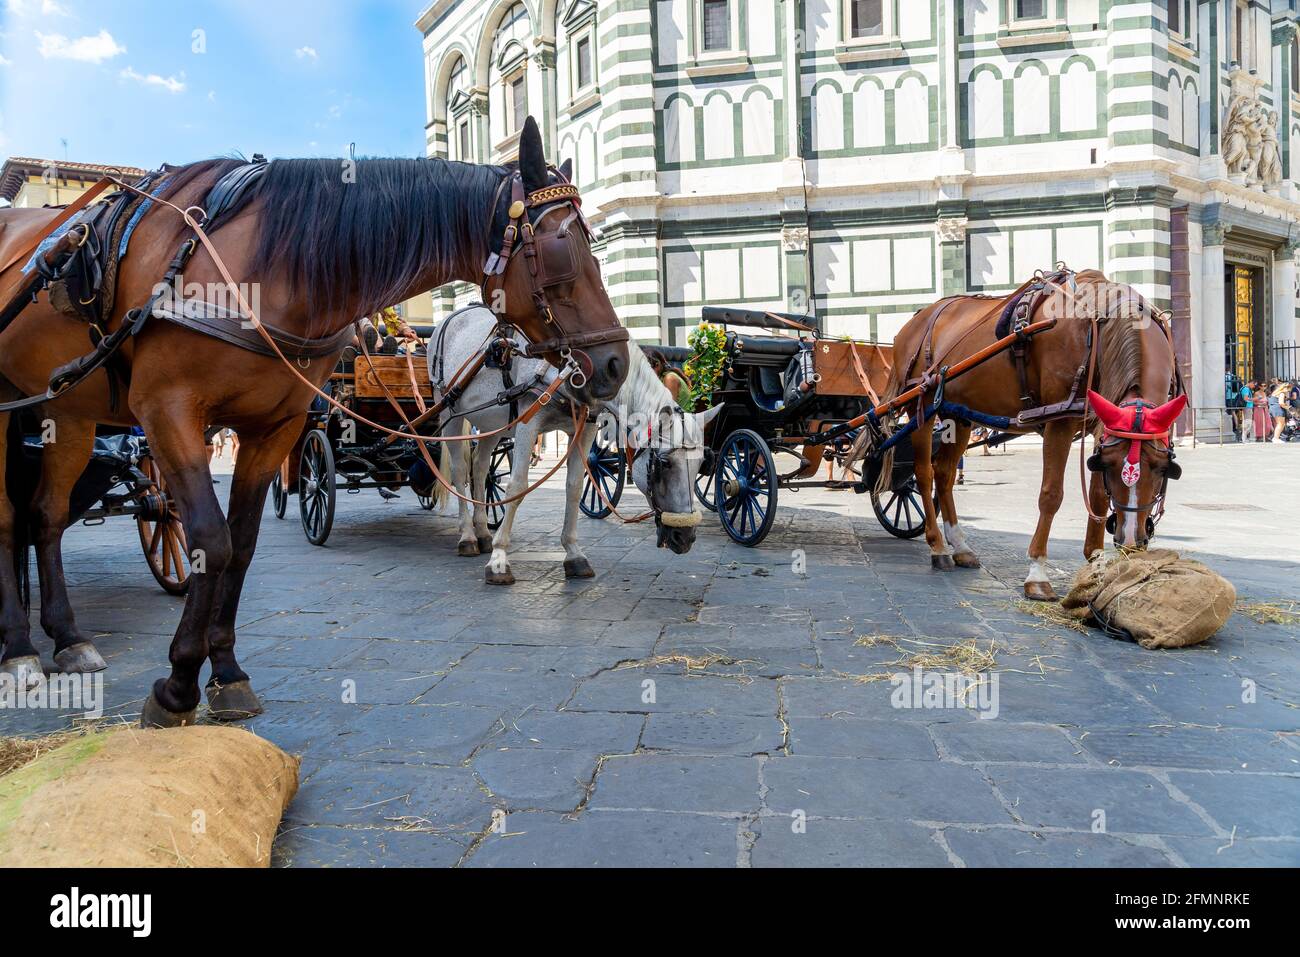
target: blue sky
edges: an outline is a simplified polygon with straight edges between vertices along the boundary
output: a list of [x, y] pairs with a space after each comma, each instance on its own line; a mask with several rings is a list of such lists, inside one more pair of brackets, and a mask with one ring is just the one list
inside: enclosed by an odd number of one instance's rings
[[0, 158], [13, 155], [60, 159], [72, 160], [153, 168], [163, 162], [180, 163], [236, 152], [274, 156], [342, 156], [353, 141], [358, 156], [423, 156], [425, 118], [421, 37], [412, 25], [424, 7], [419, 0], [111, 0], [0, 0]]

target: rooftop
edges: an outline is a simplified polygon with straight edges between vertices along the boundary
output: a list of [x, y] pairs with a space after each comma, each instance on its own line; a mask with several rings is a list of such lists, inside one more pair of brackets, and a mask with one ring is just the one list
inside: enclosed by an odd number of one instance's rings
[[148, 172], [139, 168], [127, 166], [113, 166], [78, 162], [15, 156], [5, 160], [0, 170], [0, 199], [12, 202], [24, 182], [32, 175], [38, 175], [48, 169], [56, 169], [60, 180], [94, 180], [109, 172], [118, 172], [129, 177], [142, 177]]

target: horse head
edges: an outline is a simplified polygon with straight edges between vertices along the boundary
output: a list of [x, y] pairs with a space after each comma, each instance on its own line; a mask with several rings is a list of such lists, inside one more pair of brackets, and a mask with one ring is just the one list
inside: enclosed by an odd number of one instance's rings
[[646, 423], [633, 423], [629, 431], [629, 445], [634, 451], [631, 472], [633, 482], [650, 503], [655, 515], [658, 547], [666, 547], [676, 554], [683, 554], [691, 550], [702, 516], [694, 500], [694, 483], [704, 458], [704, 427], [721, 410], [720, 406], [701, 413], [688, 413], [677, 407], [664, 407]]
[[520, 328], [531, 342], [527, 354], [542, 357], [562, 370], [569, 368], [572, 391], [585, 403], [614, 398], [629, 369], [628, 332], [620, 323], [602, 281], [599, 265], [591, 251], [593, 234], [581, 210], [581, 196], [569, 181], [572, 165], [567, 162], [559, 168], [549, 167], [545, 161], [540, 131], [532, 117], [527, 118], [521, 134], [518, 169], [510, 171], [498, 194], [492, 227], [492, 248], [483, 290], [485, 302], [501, 321]]
[[1090, 389], [1089, 404], [1104, 428], [1101, 443], [1088, 461], [1089, 470], [1100, 474], [1107, 492], [1111, 510], [1107, 520], [1107, 528], [1117, 546], [1123, 548], [1144, 548], [1154, 533], [1156, 523], [1162, 511], [1168, 480], [1181, 478], [1181, 468], [1169, 443], [1170, 429], [1187, 404], [1186, 394], [1157, 406], [1139, 397], [1126, 400], [1116, 405]]

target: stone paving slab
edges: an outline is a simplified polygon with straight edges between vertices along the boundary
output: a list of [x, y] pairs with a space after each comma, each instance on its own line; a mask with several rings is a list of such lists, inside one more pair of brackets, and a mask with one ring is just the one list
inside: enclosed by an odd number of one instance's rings
[[[1300, 854], [1300, 624], [1261, 623], [1237, 614], [1211, 643], [1179, 652], [1153, 652], [1026, 614], [1018, 601], [1037, 490], [1037, 451], [1029, 444], [1006, 454], [970, 457], [958, 501], [984, 569], [943, 574], [930, 570], [924, 544], [884, 535], [863, 497], [810, 490], [787, 498], [765, 546], [749, 550], [731, 544], [709, 518], [688, 556], [653, 548], [653, 528], [582, 520], [578, 528], [598, 576], [567, 582], [559, 565], [560, 491], [552, 482], [524, 507], [515, 526], [515, 587], [485, 586], [483, 560], [456, 556], [454, 519], [419, 510], [409, 492], [390, 504], [373, 495], [343, 496], [328, 547], [307, 546], [296, 522], [267, 517], [239, 616], [238, 652], [268, 710], [245, 725], [302, 758], [302, 784], [273, 850], [276, 866], [1298, 866]], [[1185, 471], [1160, 531], [1232, 579], [1248, 601], [1293, 601], [1300, 567], [1293, 476], [1300, 449], [1201, 449], [1179, 452]], [[103, 687], [106, 711], [131, 720], [160, 675], [182, 603], [153, 587], [129, 521], [70, 531], [65, 558], [80, 619], [110, 664]], [[973, 698], [899, 699], [917, 652], [948, 659], [973, 641], [994, 658]], [[1079, 562], [1083, 510], [1069, 494], [1053, 542], [1049, 571], [1060, 589]], [[65, 727], [70, 715], [47, 710], [0, 714], [6, 731], [34, 734]], [[1249, 496], [1264, 510], [1223, 514], [1179, 507], [1179, 502], [1234, 503]], [[955, 667], [928, 665], [920, 674], [953, 678]], [[807, 574], [792, 567], [799, 549]]]

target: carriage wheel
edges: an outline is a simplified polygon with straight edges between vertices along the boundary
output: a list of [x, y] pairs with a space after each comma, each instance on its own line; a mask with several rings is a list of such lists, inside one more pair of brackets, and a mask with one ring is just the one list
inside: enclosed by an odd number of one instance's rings
[[299, 495], [300, 515], [306, 539], [313, 545], [322, 546], [329, 536], [334, 518], [336, 497], [336, 479], [334, 457], [326, 434], [320, 430], [312, 430], [305, 439], [301, 457], [299, 481]]
[[724, 529], [735, 542], [747, 547], [757, 546], [767, 536], [775, 519], [778, 489], [778, 477], [770, 450], [763, 438], [751, 430], [738, 430], [727, 437], [721, 448], [715, 473], [714, 500]]
[[[580, 504], [581, 511], [591, 519], [605, 519], [619, 503], [626, 482], [627, 462], [623, 450], [614, 445], [608, 445], [598, 434], [588, 455], [589, 474], [585, 477]], [[593, 476], [599, 484], [600, 493], [593, 482]], [[603, 500], [600, 492], [604, 493]]]
[[285, 487], [281, 473], [277, 472], [271, 484], [271, 492], [274, 514], [279, 519], [284, 519], [287, 510], [288, 493]]
[[506, 506], [499, 503], [506, 497], [506, 489], [513, 467], [513, 444], [502, 443], [493, 452], [485, 485], [485, 500], [488, 504], [487, 508], [488, 526], [492, 531], [496, 531], [504, 521]]
[[714, 476], [712, 470], [704, 471], [697, 475], [694, 485], [696, 498], [703, 507], [709, 511], [716, 512], [717, 508], [713, 497], [714, 489]]
[[925, 532], [925, 520], [924, 503], [915, 478], [911, 476], [900, 488], [889, 490], [882, 495], [874, 490], [870, 494], [873, 509], [883, 528], [892, 535], [904, 539], [915, 538]]
[[167, 493], [165, 482], [155, 461], [148, 456], [141, 458], [139, 465], [141, 471], [152, 483], [149, 492], [157, 497], [147, 512], [137, 515], [137, 526], [142, 548], [153, 575], [163, 590], [172, 595], [184, 595], [188, 589], [190, 577], [188, 544], [182, 523], [174, 501]]

